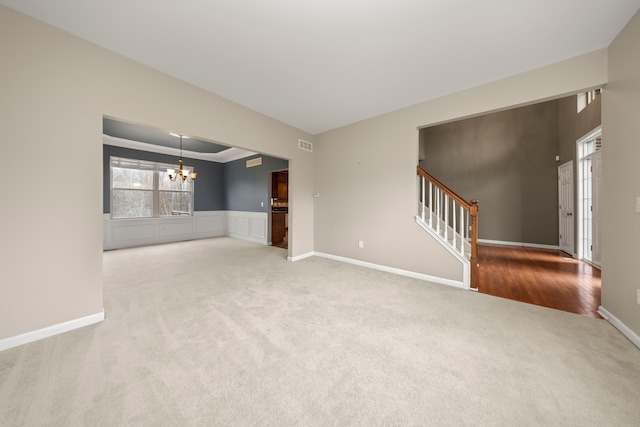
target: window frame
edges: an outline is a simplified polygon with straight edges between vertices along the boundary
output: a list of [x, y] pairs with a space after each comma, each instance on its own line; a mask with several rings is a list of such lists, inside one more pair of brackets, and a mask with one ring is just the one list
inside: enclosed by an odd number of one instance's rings
[[[167, 169], [176, 169], [176, 165], [139, 159], [134, 159], [118, 156], [110, 156], [109, 161], [109, 172], [110, 176], [109, 187], [109, 214], [111, 220], [137, 220], [171, 218], [189, 218], [194, 216], [195, 182], [189, 179], [181, 183], [181, 188], [187, 185], [188, 189], [160, 189], [161, 174], [166, 174]], [[114, 208], [113, 204], [114, 194], [114, 190], [143, 191], [152, 193], [152, 216], [126, 217], [114, 216]], [[113, 174], [114, 167], [125, 169], [144, 170], [153, 172], [153, 189], [141, 189], [118, 187], [114, 187]], [[189, 193], [189, 211], [171, 211], [179, 213], [167, 215], [161, 215], [160, 202], [160, 197], [161, 193]], [[183, 169], [193, 170], [194, 166], [183, 165]], [[138, 167], [128, 166], [137, 164]]]
[[592, 102], [602, 93], [602, 88], [599, 88], [585, 92], [577, 93], [577, 113], [579, 113], [583, 110]]

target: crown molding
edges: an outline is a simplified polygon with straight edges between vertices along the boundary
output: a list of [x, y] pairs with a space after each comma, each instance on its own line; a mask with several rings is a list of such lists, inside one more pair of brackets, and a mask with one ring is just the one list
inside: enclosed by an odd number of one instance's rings
[[[233, 147], [227, 149], [218, 153], [203, 153], [185, 150], [182, 150], [182, 157], [220, 163], [225, 163], [237, 160], [258, 154], [258, 153]], [[136, 141], [119, 138], [103, 134], [103, 144], [132, 149], [176, 156], [180, 156], [180, 150], [176, 148], [167, 147]]]

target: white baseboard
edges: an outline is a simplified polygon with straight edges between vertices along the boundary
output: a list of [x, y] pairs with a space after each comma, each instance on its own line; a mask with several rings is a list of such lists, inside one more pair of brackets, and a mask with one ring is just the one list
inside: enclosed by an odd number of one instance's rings
[[613, 326], [617, 329], [635, 345], [640, 349], [640, 336], [637, 334], [603, 307], [599, 305], [597, 312], [604, 318]]
[[295, 257], [289, 257], [286, 259], [290, 262], [294, 262], [302, 260], [310, 257], [315, 255], [315, 253], [313, 252], [309, 252]]
[[381, 265], [343, 257], [319, 252], [313, 252], [312, 255], [335, 260], [347, 263], [390, 273], [404, 276], [418, 279], [426, 281], [455, 287], [463, 289], [468, 289], [463, 282], [456, 281], [432, 276], [395, 268]]
[[530, 243], [518, 242], [502, 241], [496, 240], [482, 239], [478, 239], [478, 243], [492, 244], [508, 246], [528, 247], [535, 248], [546, 249], [559, 250], [561, 246], [557, 245], [551, 245]]
[[103, 310], [101, 312], [91, 315], [54, 325], [37, 330], [1, 340], [0, 341], [0, 351], [6, 350], [15, 347], [49, 337], [76, 329], [103, 321], [105, 317]]

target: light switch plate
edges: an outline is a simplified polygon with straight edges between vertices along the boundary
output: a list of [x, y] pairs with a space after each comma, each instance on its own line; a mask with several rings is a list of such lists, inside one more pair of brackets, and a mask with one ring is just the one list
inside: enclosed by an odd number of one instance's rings
[[637, 197], [636, 200], [636, 212], [639, 213], [640, 213], [640, 197]]

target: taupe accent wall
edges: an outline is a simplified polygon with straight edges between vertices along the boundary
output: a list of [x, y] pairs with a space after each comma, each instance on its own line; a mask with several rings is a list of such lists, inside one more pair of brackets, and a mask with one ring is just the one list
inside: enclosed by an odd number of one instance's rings
[[422, 167], [467, 200], [479, 199], [479, 238], [500, 241], [554, 245], [558, 243], [557, 183], [558, 126], [558, 101], [549, 101], [537, 104], [421, 129], [421, 140], [425, 142], [424, 160], [420, 162]]
[[420, 129], [420, 165], [467, 200], [478, 199], [480, 208], [479, 221], [479, 237], [483, 239], [510, 242], [558, 246], [557, 166], [572, 160], [574, 164], [574, 178], [576, 178], [576, 140], [601, 125], [600, 95], [578, 114], [577, 109], [577, 97], [573, 95], [555, 100]]

